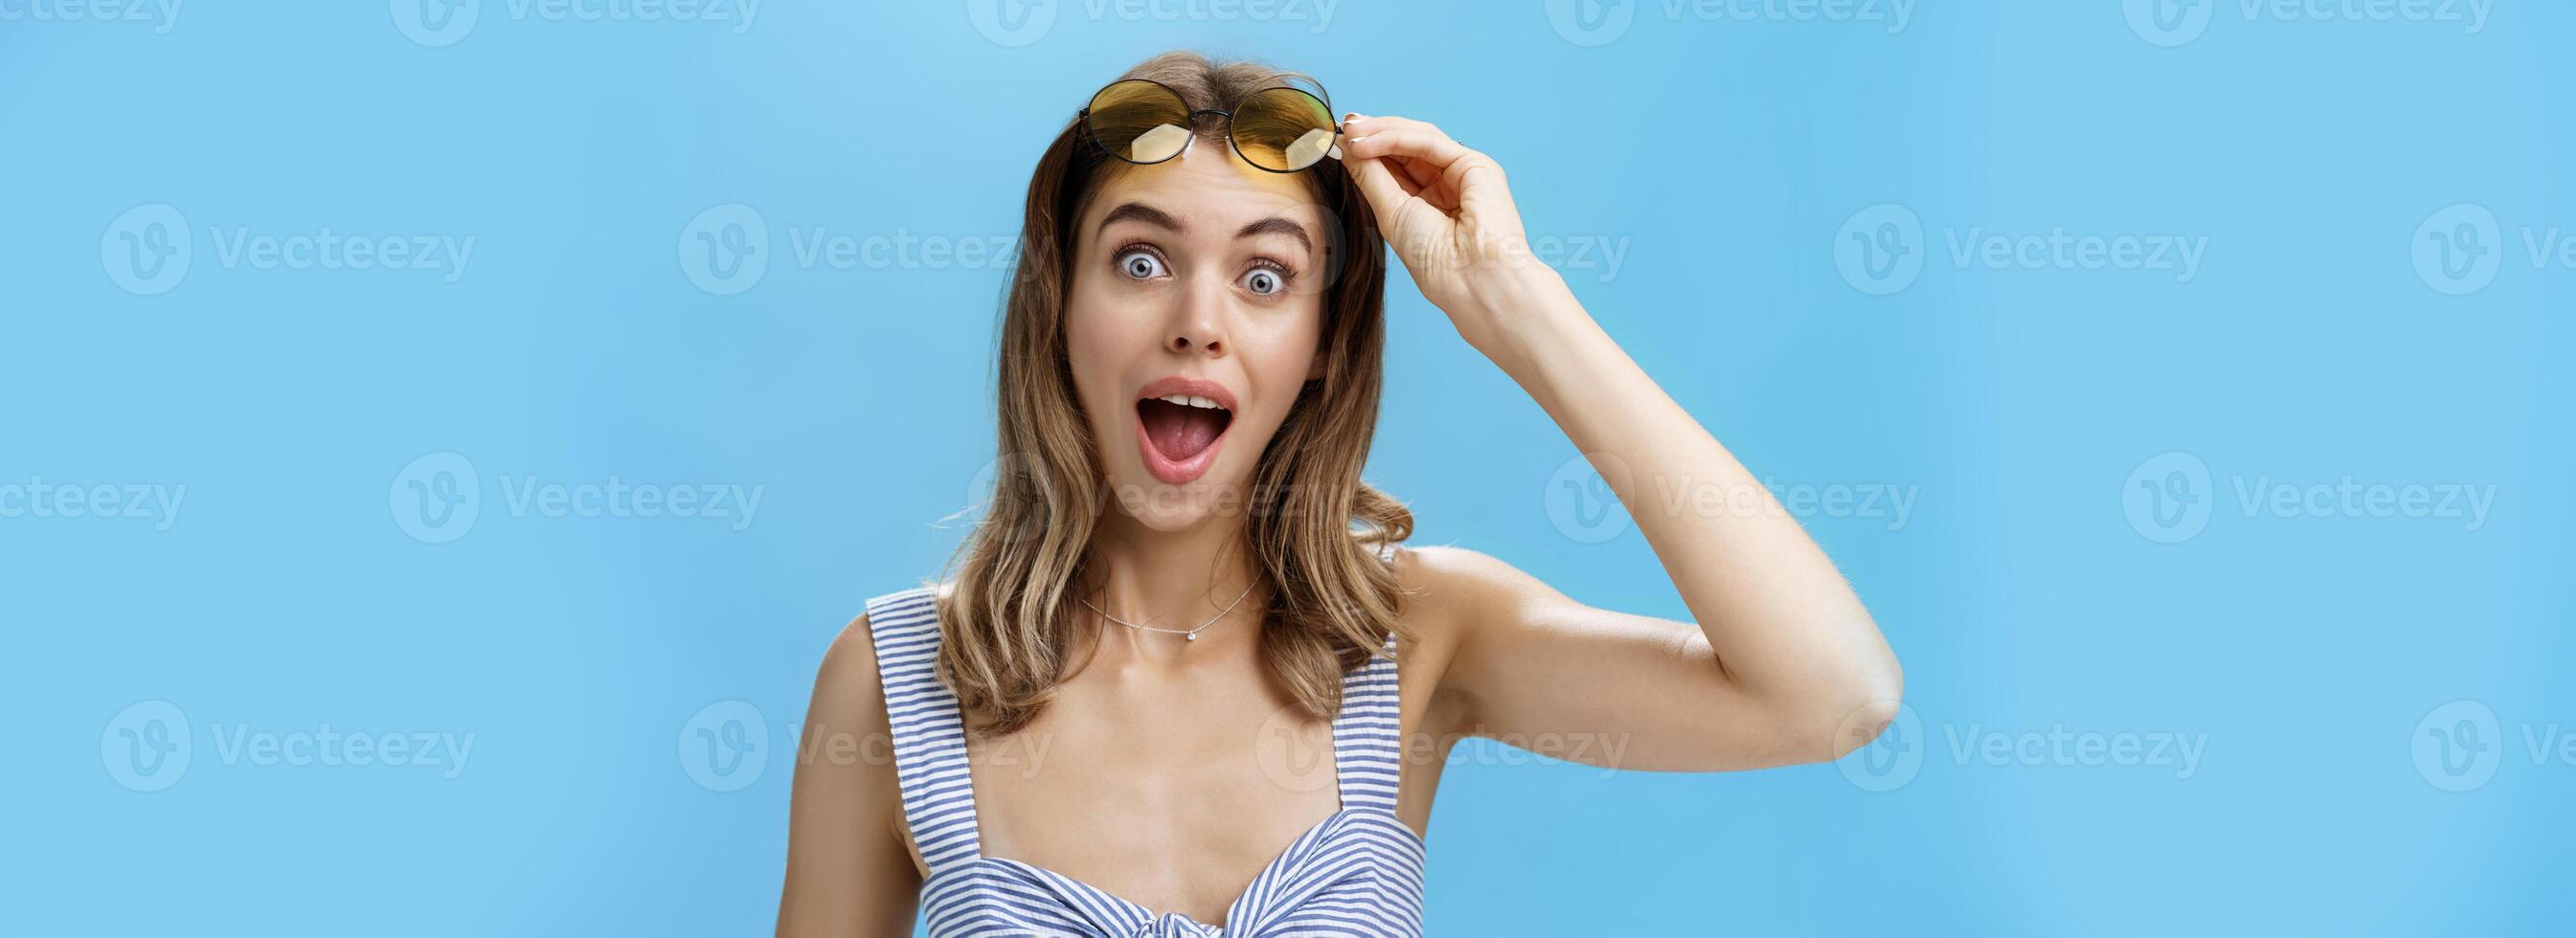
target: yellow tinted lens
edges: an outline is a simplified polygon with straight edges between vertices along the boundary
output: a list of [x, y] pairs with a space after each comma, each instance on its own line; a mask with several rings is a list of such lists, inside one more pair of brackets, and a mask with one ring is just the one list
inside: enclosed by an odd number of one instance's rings
[[1308, 168], [1328, 154], [1335, 142], [1334, 123], [1326, 105], [1314, 95], [1295, 88], [1271, 88], [1251, 95], [1233, 111], [1232, 130], [1235, 147], [1245, 160], [1265, 169], [1284, 172]]
[[1157, 163], [1179, 155], [1191, 136], [1189, 110], [1176, 93], [1157, 83], [1136, 78], [1116, 82], [1099, 91], [1089, 106], [1087, 120], [1090, 131], [1109, 153], [1133, 163]]

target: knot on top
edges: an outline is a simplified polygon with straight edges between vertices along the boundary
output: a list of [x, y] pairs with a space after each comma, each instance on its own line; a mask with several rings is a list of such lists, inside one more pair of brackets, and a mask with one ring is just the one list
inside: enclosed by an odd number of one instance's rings
[[1154, 918], [1147, 922], [1134, 934], [1133, 938], [1215, 938], [1220, 935], [1220, 929], [1200, 924], [1177, 912], [1168, 912]]

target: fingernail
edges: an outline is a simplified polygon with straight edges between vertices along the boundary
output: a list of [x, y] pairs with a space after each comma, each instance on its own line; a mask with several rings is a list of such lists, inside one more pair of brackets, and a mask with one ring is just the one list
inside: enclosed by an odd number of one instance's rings
[[1366, 117], [1356, 112], [1348, 112], [1344, 119], [1344, 123], [1353, 123], [1366, 120]]

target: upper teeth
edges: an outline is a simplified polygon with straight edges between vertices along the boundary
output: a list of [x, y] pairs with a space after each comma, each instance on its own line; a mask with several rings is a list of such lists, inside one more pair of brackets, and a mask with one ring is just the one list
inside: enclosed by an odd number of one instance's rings
[[1164, 396], [1158, 399], [1166, 402], [1186, 406], [1211, 409], [1223, 409], [1217, 402], [1209, 398], [1190, 395], [1175, 394]]

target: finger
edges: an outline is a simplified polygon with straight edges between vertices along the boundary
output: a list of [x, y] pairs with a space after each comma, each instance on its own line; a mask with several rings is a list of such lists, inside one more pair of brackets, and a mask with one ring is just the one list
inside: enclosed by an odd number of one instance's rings
[[1368, 163], [1381, 164], [1405, 195], [1415, 197], [1423, 196], [1430, 187], [1416, 180], [1416, 173], [1406, 165], [1406, 161], [1396, 158], [1382, 158], [1371, 160], [1345, 160], [1345, 166], [1356, 170], [1358, 166]]
[[1405, 188], [1409, 181], [1400, 181], [1384, 161], [1376, 159], [1345, 158], [1343, 163], [1355, 180], [1377, 217], [1381, 227], [1392, 224], [1399, 210], [1414, 195]]
[[1457, 192], [1444, 183], [1442, 171], [1429, 166], [1428, 162], [1395, 157], [1383, 158], [1394, 168], [1397, 178], [1407, 183], [1409, 190], [1427, 202], [1448, 211], [1458, 205]]
[[1361, 150], [1372, 155], [1395, 155], [1410, 161], [1407, 171], [1418, 170], [1426, 166], [1437, 173], [1439, 180], [1435, 181], [1418, 172], [1409, 172], [1409, 177], [1426, 191], [1438, 190], [1450, 195], [1464, 195], [1468, 175], [1474, 170], [1488, 170], [1499, 182], [1502, 175], [1501, 166], [1484, 153], [1464, 146], [1430, 123], [1403, 117], [1352, 115], [1344, 122], [1357, 139], [1384, 137], [1374, 145], [1362, 145]]
[[1472, 152], [1454, 141], [1430, 131], [1406, 128], [1396, 128], [1368, 132], [1348, 139], [1344, 144], [1344, 152], [1366, 158], [1399, 157], [1429, 162], [1436, 168], [1442, 168]]
[[1480, 152], [1469, 151], [1443, 168], [1441, 182], [1448, 190], [1463, 197], [1472, 190], [1469, 179], [1473, 173], [1485, 173], [1495, 189], [1508, 192], [1500, 165]]
[[1350, 135], [1366, 135], [1381, 131], [1406, 130], [1423, 132], [1455, 144], [1457, 142], [1439, 127], [1428, 122], [1400, 116], [1381, 116], [1353, 115], [1344, 122]]
[[1469, 178], [1476, 170], [1490, 171], [1493, 183], [1502, 184], [1500, 167], [1487, 155], [1464, 146], [1430, 123], [1403, 117], [1350, 114], [1345, 118], [1346, 150], [1358, 156], [1384, 159], [1394, 167], [1396, 178], [1409, 184], [1407, 189], [1417, 196], [1444, 206], [1461, 205]]
[[1480, 153], [1470, 151], [1444, 168], [1436, 168], [1427, 160], [1392, 157], [1381, 158], [1396, 166], [1398, 178], [1404, 180], [1423, 198], [1447, 209], [1460, 205], [1471, 191], [1472, 175], [1481, 171], [1490, 173], [1487, 181], [1494, 183], [1494, 188], [1508, 187], [1497, 164]]
[[1432, 127], [1396, 118], [1368, 118], [1354, 127], [1354, 134], [1344, 143], [1345, 153], [1354, 153], [1366, 158], [1392, 155], [1427, 161], [1439, 169], [1472, 152]]
[[1418, 189], [1427, 189], [1440, 181], [1442, 172], [1424, 161], [1399, 158], [1395, 160], [1406, 176]]

